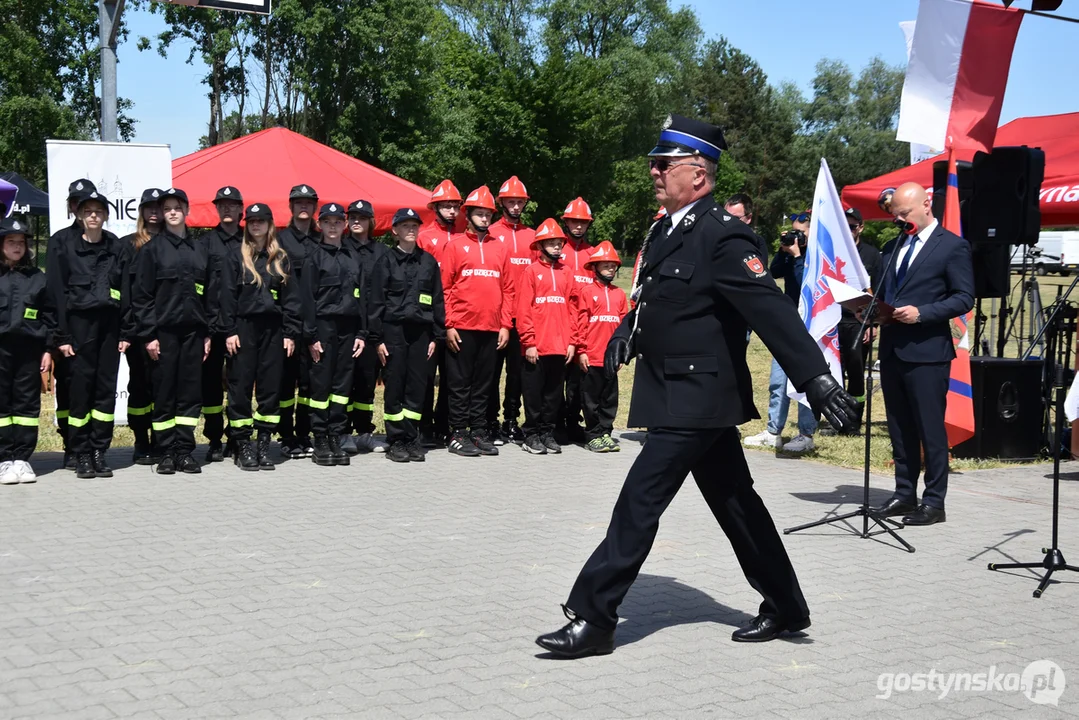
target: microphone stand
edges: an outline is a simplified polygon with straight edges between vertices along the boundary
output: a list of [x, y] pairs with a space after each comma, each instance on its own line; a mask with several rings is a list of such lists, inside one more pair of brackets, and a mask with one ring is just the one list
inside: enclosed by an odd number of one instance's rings
[[[873, 390], [873, 338], [871, 334], [867, 344], [866, 375], [866, 414], [864, 428], [865, 441], [863, 473], [864, 488], [863, 503], [859, 509], [845, 514], [816, 521], [783, 530], [784, 535], [819, 526], [844, 521], [856, 517], [863, 518], [863, 527], [860, 537], [864, 539], [872, 536], [869, 530], [870, 519], [888, 533], [910, 553], [915, 553], [915, 548], [898, 535], [889, 523], [901, 529], [902, 525], [886, 518], [873, 511], [869, 503], [870, 480], [872, 408]], [[851, 349], [856, 352], [859, 342], [864, 336], [867, 328], [878, 324], [876, 320], [880, 295], [885, 285], [887, 274], [892, 271], [899, 253], [897, 247], [891, 258], [892, 261], [882, 277], [879, 286], [862, 312], [862, 323]]]

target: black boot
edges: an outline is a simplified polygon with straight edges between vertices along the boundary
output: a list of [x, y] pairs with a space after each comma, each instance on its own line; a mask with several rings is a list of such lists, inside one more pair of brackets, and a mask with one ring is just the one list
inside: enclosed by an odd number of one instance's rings
[[153, 464], [153, 458], [151, 454], [151, 449], [148, 442], [136, 440], [134, 445], [132, 459], [133, 463], [139, 465], [149, 465]]
[[316, 435], [314, 442], [314, 450], [312, 459], [315, 464], [322, 466], [331, 466], [335, 464], [332, 450], [331, 450], [327, 436], [323, 435]]
[[91, 479], [97, 476], [93, 466], [91, 453], [78, 453], [75, 458], [75, 469], [77, 477], [81, 479]]
[[271, 434], [265, 430], [259, 431], [257, 447], [257, 458], [260, 469], [265, 470], [275, 470], [275, 465], [270, 456], [270, 442]]
[[64, 468], [66, 470], [77, 470], [77, 461], [76, 454], [69, 450], [65, 449], [63, 458]]
[[220, 440], [211, 440], [205, 457], [206, 463], [221, 462], [224, 460], [224, 450]]
[[341, 447], [340, 440], [340, 436], [336, 434], [331, 434], [327, 439], [330, 449], [334, 465], [350, 465], [350, 458], [347, 452]]
[[96, 477], [103, 478], [109, 478], [113, 477], [113, 472], [106, 462], [104, 451], [99, 449], [92, 452], [92, 463]]
[[259, 471], [259, 464], [254, 445], [248, 440], [238, 443], [238, 452], [235, 454], [234, 461], [236, 465], [245, 471]]

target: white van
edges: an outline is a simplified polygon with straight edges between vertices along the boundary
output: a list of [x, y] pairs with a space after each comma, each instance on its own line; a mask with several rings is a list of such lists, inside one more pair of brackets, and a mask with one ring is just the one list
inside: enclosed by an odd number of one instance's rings
[[1027, 249], [1027, 267], [1042, 276], [1052, 273], [1068, 276], [1072, 270], [1079, 267], [1079, 231], [1044, 230], [1039, 235], [1038, 243], [1028, 249], [1024, 246], [1012, 246], [1011, 267], [1014, 272], [1023, 268], [1023, 252]]

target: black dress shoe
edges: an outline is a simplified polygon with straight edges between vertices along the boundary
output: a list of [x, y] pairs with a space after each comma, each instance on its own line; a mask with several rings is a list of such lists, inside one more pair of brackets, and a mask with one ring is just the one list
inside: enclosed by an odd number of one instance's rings
[[905, 526], [914, 525], [929, 525], [937, 523], [942, 523], [946, 521], [946, 514], [944, 509], [922, 504], [913, 512], [903, 517], [903, 523]]
[[558, 631], [537, 637], [536, 642], [539, 646], [560, 657], [572, 659], [596, 655], [604, 655], [613, 652], [615, 631], [603, 629], [579, 617], [570, 622]]
[[772, 640], [786, 632], [797, 632], [808, 628], [811, 623], [809, 617], [791, 621], [758, 615], [748, 626], [735, 631], [732, 635], [732, 640], [736, 642], [764, 642]]
[[101, 478], [109, 478], [113, 477], [113, 471], [108, 465], [105, 459], [105, 454], [103, 450], [94, 450], [91, 457], [92, 463], [96, 477]]
[[882, 517], [889, 517], [905, 515], [914, 512], [917, 508], [916, 504], [903, 501], [897, 498], [893, 497], [879, 507], [873, 508], [869, 508], [871, 512]]

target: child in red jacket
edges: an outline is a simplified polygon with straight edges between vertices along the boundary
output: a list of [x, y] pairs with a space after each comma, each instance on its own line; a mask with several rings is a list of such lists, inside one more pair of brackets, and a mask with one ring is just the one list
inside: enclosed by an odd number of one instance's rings
[[618, 405], [619, 394], [617, 376], [606, 376], [603, 365], [604, 353], [608, 342], [628, 311], [628, 302], [624, 291], [612, 284], [621, 263], [614, 246], [608, 241], [603, 241], [595, 249], [584, 266], [594, 273], [595, 283], [581, 288], [578, 307], [580, 335], [577, 362], [584, 374], [582, 382], [582, 397], [588, 450], [599, 453], [616, 452], [620, 449], [611, 436]]
[[554, 427], [560, 410], [566, 366], [574, 357], [578, 337], [577, 286], [571, 269], [562, 262], [561, 255], [566, 238], [555, 219], [547, 219], [537, 228], [533, 248], [537, 250], [539, 259], [533, 263], [521, 274], [516, 292], [518, 329], [525, 362], [522, 369], [522, 387], [525, 415], [525, 441], [521, 448], [533, 454], [560, 453], [562, 449], [553, 437]]

